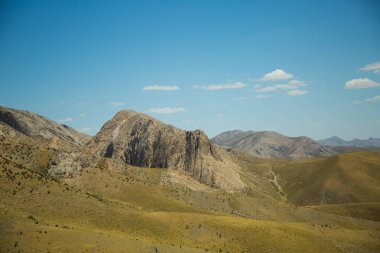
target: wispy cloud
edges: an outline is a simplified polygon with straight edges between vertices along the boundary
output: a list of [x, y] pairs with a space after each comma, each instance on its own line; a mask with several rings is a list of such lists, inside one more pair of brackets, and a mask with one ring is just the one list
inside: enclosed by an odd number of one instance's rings
[[165, 107], [161, 108], [150, 108], [148, 111], [152, 113], [165, 114], [171, 114], [175, 113], [182, 112], [186, 111], [186, 109], [179, 107], [181, 108], [172, 108], [168, 107]]
[[86, 113], [80, 113], [79, 116], [82, 117], [86, 117], [87, 116]]
[[256, 99], [264, 99], [269, 97], [270, 96], [262, 95], [256, 95]]
[[58, 120], [58, 122], [65, 123], [74, 121], [73, 120], [73, 118], [69, 117], [67, 118]]
[[219, 113], [215, 116], [218, 118], [220, 118], [224, 117], [224, 114], [223, 113]]
[[293, 78], [293, 75], [284, 71], [285, 70], [279, 69], [277, 69], [271, 72], [266, 74], [261, 78], [258, 80], [265, 81], [270, 81], [285, 80]]
[[350, 89], [361, 89], [366, 88], [379, 87], [380, 85], [380, 84], [367, 78], [361, 78], [359, 79], [353, 79], [345, 83], [345, 88]]
[[89, 127], [82, 127], [84, 128], [75, 129], [80, 132], [87, 133], [91, 131], [93, 129]]
[[293, 96], [300, 95], [304, 95], [308, 93], [309, 92], [305, 90], [301, 90], [297, 89], [295, 90], [291, 90], [287, 92], [288, 95]]
[[300, 87], [306, 86], [306, 85], [303, 81], [297, 80], [290, 80], [288, 83], [284, 84], [280, 84], [269, 86], [265, 86], [263, 87], [259, 85], [255, 85], [254, 87], [257, 91], [262, 92], [269, 92], [281, 90], [289, 90], [296, 89]]
[[374, 73], [380, 74], [380, 60], [379, 62], [375, 62], [375, 63], [368, 64], [362, 68], [360, 68], [360, 70], [365, 71], [370, 71]]
[[376, 96], [369, 98], [359, 101], [354, 101], [354, 104], [359, 104], [371, 102], [375, 102], [380, 101], [380, 95], [379, 95], [377, 96]]
[[172, 91], [179, 90], [179, 87], [178, 86], [174, 86], [164, 85], [163, 86], [157, 85], [153, 85], [151, 86], [147, 86], [143, 87], [143, 90], [153, 91], [151, 90], [158, 91]]
[[115, 107], [121, 106], [125, 104], [122, 102], [110, 102], [109, 105]]
[[215, 84], [206, 85], [198, 86], [194, 86], [194, 88], [199, 88], [201, 89], [213, 91], [214, 90], [234, 89], [240, 89], [246, 87], [246, 84], [242, 82], [233, 82], [233, 83]]

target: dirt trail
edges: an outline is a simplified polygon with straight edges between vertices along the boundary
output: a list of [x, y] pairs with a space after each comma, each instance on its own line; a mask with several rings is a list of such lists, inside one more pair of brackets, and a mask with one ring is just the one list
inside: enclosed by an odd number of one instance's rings
[[268, 169], [270, 176], [271, 174], [271, 178], [268, 180], [270, 181], [274, 184], [281, 196], [281, 199], [285, 201], [286, 199], [287, 201], [287, 197], [286, 194], [283, 190], [281, 186], [278, 182], [277, 180], [277, 176], [274, 172], [272, 168], [271, 167]]

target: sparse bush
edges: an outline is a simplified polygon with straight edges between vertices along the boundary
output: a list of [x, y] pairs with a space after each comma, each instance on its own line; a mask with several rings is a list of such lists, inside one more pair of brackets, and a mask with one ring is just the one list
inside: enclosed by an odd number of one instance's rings
[[31, 215], [30, 214], [27, 218], [34, 221], [36, 225], [37, 223], [38, 225], [38, 222], [36, 218], [35, 218]]

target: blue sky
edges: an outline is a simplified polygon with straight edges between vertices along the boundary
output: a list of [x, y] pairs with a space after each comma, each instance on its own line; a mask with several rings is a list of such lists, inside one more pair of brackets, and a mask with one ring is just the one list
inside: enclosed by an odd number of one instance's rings
[[251, 130], [273, 130], [290, 136], [306, 135], [316, 139], [337, 135], [347, 139], [357, 138], [380, 137], [380, 1], [168, 1], [0, 1], [0, 105], [32, 111], [91, 134], [95, 134], [106, 120], [110, 119], [119, 110], [128, 108], [149, 114], [163, 121], [185, 129], [202, 129], [211, 137], [223, 131], [234, 129]]

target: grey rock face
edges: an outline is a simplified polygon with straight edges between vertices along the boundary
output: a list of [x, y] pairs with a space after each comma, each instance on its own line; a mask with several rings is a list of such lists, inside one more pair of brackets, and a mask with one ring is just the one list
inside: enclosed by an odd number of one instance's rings
[[181, 130], [152, 118], [147, 115], [128, 110], [124, 110], [116, 114], [116, 116], [105, 124], [96, 136], [90, 140], [86, 146], [85, 153], [93, 155], [99, 155], [108, 158], [118, 159], [128, 164], [145, 167], [167, 168], [185, 173], [197, 180], [208, 185], [230, 190], [242, 189], [244, 185], [240, 178], [238, 173], [239, 167], [225, 151], [213, 145], [205, 134], [201, 130], [191, 131], [187, 131]]
[[300, 159], [311, 157], [328, 156], [334, 154], [331, 150], [321, 145], [317, 142], [307, 137], [287, 137], [275, 132], [267, 131], [259, 132], [249, 131], [245, 132], [238, 130], [225, 132], [213, 138], [212, 141], [218, 145], [231, 147], [258, 157], [273, 158]]
[[56, 177], [63, 178], [61, 177], [70, 178], [79, 174], [82, 169], [82, 167], [79, 160], [80, 156], [80, 154], [79, 153], [75, 153], [61, 152], [50, 162], [48, 173], [53, 176]]
[[78, 146], [82, 146], [91, 138], [85, 134], [79, 132], [65, 125], [61, 125], [51, 120], [31, 112], [21, 110], [17, 110], [4, 107], [0, 107], [0, 121], [8, 125], [14, 129], [26, 135], [31, 137], [43, 139], [55, 142], [61, 142], [67, 145]]

